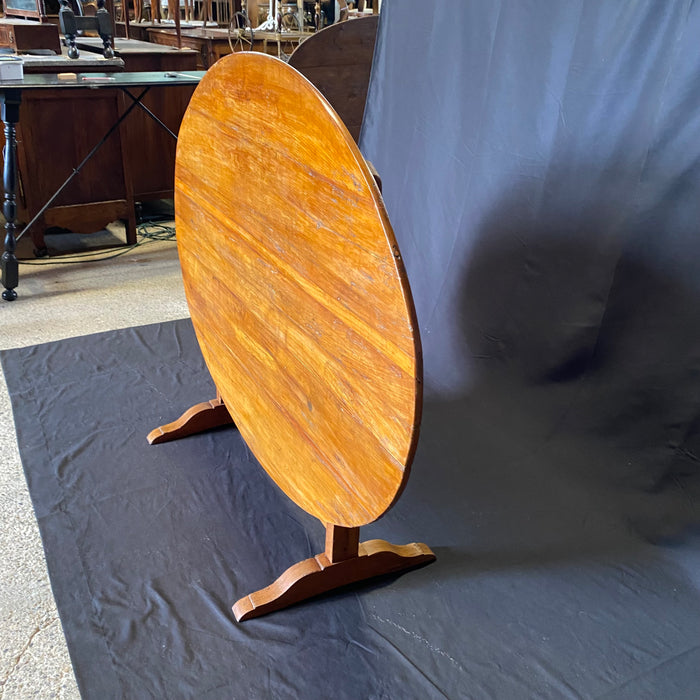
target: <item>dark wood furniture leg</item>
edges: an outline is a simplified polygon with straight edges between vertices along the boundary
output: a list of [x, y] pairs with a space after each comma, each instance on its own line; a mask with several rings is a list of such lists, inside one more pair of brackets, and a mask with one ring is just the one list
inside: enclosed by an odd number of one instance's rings
[[22, 92], [18, 89], [6, 89], [0, 94], [1, 110], [1, 117], [4, 124], [5, 147], [3, 177], [4, 190], [3, 213], [6, 220], [5, 228], [4, 251], [1, 261], [1, 274], [3, 289], [2, 298], [7, 301], [13, 301], [18, 297], [15, 288], [18, 284], [18, 262], [15, 255], [16, 245], [15, 239], [17, 207], [16, 199], [17, 181], [16, 135], [16, 125], [19, 120], [19, 112]]
[[234, 423], [221, 397], [218, 393], [216, 399], [194, 405], [186, 411], [174, 422], [156, 428], [149, 433], [147, 437], [149, 444], [159, 444], [202, 432], [217, 427]]
[[379, 539], [359, 543], [359, 527], [349, 528], [328, 524], [326, 528], [326, 541], [325, 552], [295, 564], [288, 569], [272, 584], [237, 601], [233, 607], [233, 613], [239, 622], [264, 615], [338, 588], [361, 581], [414, 568], [431, 563], [436, 557], [424, 543], [413, 543], [398, 546]]

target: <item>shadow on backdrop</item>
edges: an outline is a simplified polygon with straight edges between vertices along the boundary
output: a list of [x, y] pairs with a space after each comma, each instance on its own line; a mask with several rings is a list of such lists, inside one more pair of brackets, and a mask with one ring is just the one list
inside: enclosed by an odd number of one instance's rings
[[535, 566], [560, 560], [594, 558], [630, 553], [651, 543], [673, 543], [698, 534], [700, 482], [700, 319], [697, 285], [700, 265], [691, 247], [679, 247], [680, 232], [653, 220], [611, 231], [610, 202], [592, 203], [587, 216], [572, 217], [554, 200], [533, 209], [538, 192], [523, 191], [501, 200], [484, 220], [463, 268], [455, 323], [471, 380], [460, 396], [442, 397], [428, 386], [416, 464], [408, 489], [420, 495], [411, 502], [419, 520], [433, 523], [433, 530], [419, 534], [433, 545], [445, 544], [438, 566], [481, 569]]

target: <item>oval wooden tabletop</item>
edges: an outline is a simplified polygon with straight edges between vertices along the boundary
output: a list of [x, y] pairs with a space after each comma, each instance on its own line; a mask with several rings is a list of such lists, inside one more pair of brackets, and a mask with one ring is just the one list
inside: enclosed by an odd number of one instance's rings
[[280, 60], [262, 54], [247, 52], [224, 57], [207, 72], [194, 94], [179, 133], [175, 185], [176, 231], [185, 287], [193, 323], [208, 368], [244, 439], [270, 477], [301, 507], [324, 522], [353, 528], [376, 520], [393, 504], [406, 482], [415, 447], [421, 407], [421, 365], [419, 341], [410, 292], [396, 242], [373, 177], [349, 133], [323, 97], [303, 76]]

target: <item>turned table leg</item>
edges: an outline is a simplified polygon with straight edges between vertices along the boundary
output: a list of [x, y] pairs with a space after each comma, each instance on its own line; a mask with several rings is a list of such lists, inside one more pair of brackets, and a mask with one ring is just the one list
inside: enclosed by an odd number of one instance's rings
[[1, 276], [3, 288], [2, 298], [7, 301], [13, 301], [18, 297], [15, 288], [18, 284], [18, 262], [15, 255], [16, 245], [15, 233], [16, 229], [17, 204], [16, 200], [17, 180], [16, 137], [16, 125], [19, 120], [19, 111], [21, 99], [21, 91], [17, 89], [6, 89], [0, 94], [1, 116], [4, 126], [5, 143], [3, 177], [4, 190], [3, 213], [6, 220], [5, 229], [4, 250], [1, 260]]

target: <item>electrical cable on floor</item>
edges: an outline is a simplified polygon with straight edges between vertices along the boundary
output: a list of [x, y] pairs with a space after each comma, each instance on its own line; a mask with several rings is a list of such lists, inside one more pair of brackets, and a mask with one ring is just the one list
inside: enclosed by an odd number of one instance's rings
[[63, 265], [105, 261], [119, 257], [149, 243], [175, 240], [175, 227], [171, 225], [150, 222], [137, 225], [137, 243], [126, 246], [120, 246], [116, 252], [108, 253], [104, 249], [80, 253], [60, 255], [40, 261], [18, 260], [19, 265], [32, 265], [36, 266], [47, 265]]

